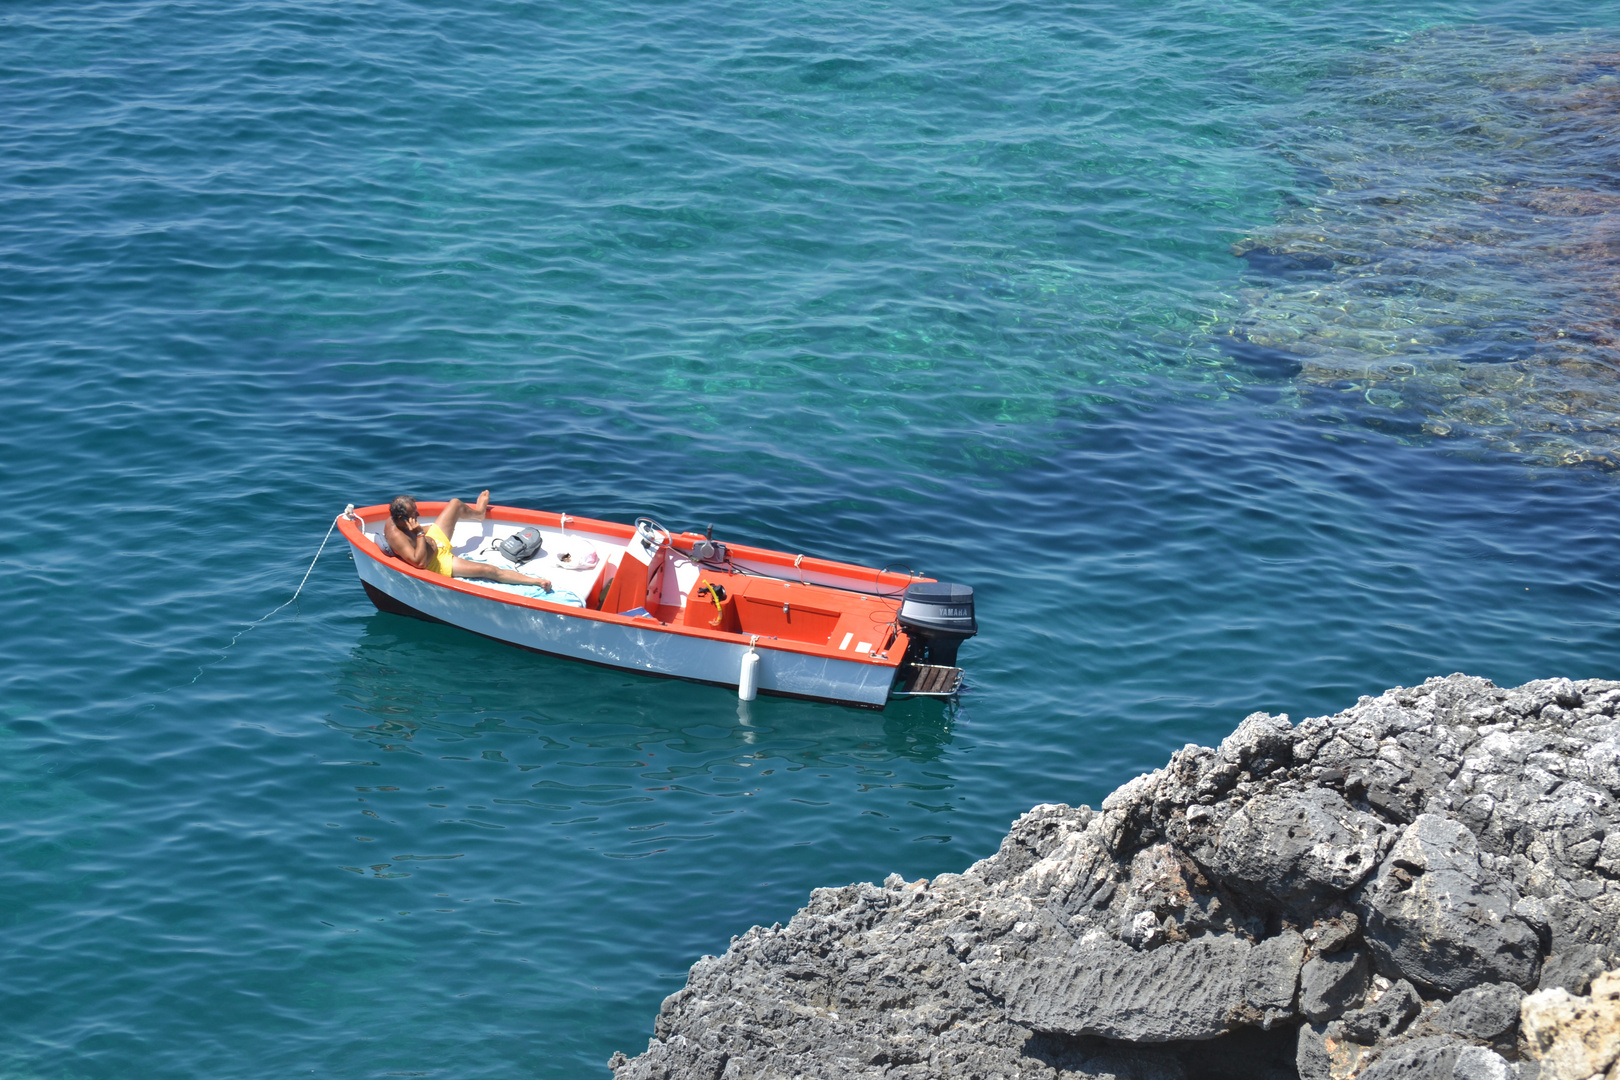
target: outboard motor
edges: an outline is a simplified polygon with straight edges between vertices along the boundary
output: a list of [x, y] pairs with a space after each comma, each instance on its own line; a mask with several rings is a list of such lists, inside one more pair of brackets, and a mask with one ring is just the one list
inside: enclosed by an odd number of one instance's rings
[[960, 644], [977, 633], [972, 587], [953, 583], [932, 582], [910, 584], [904, 592], [898, 621], [913, 639], [907, 655], [914, 663], [955, 667]]

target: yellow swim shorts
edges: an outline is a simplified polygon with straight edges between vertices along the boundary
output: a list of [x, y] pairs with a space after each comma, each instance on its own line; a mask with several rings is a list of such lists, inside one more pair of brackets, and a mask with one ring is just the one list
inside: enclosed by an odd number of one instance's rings
[[427, 527], [426, 535], [435, 543], [435, 554], [424, 569], [448, 577], [452, 575], [453, 557], [450, 540], [436, 523]]

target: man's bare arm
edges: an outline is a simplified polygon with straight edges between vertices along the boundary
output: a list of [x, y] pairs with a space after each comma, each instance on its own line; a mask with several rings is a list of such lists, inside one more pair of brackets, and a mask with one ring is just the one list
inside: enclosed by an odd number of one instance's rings
[[425, 534], [425, 532], [413, 535], [389, 521], [385, 526], [385, 538], [389, 546], [398, 557], [419, 569], [426, 568], [434, 553], [433, 543]]

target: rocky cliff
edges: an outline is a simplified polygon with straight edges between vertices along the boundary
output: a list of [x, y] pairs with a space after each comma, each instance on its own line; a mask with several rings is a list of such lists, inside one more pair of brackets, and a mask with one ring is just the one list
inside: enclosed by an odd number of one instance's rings
[[1457, 675], [1366, 699], [1334, 717], [1249, 716], [1217, 749], [1189, 745], [1108, 796], [1099, 810], [1042, 804], [1018, 819], [996, 853], [959, 875], [819, 890], [786, 927], [755, 928], [693, 966], [686, 987], [663, 1002], [647, 1052], [611, 1061], [616, 1080], [923, 1077], [1157, 1080], [1299, 1077], [1309, 1080], [1502, 1080], [1574, 1075], [1552, 1061], [1555, 1022], [1578, 1026], [1620, 991], [1593, 978], [1614, 965], [1620, 901], [1620, 683], [1555, 679], [1503, 690], [1484, 680]]

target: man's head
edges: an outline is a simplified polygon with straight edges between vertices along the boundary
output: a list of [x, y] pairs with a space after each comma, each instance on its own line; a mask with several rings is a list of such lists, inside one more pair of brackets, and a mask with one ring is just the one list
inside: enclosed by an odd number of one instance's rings
[[401, 495], [394, 498], [390, 505], [390, 514], [393, 521], [397, 526], [404, 528], [419, 517], [416, 501], [408, 495]]

